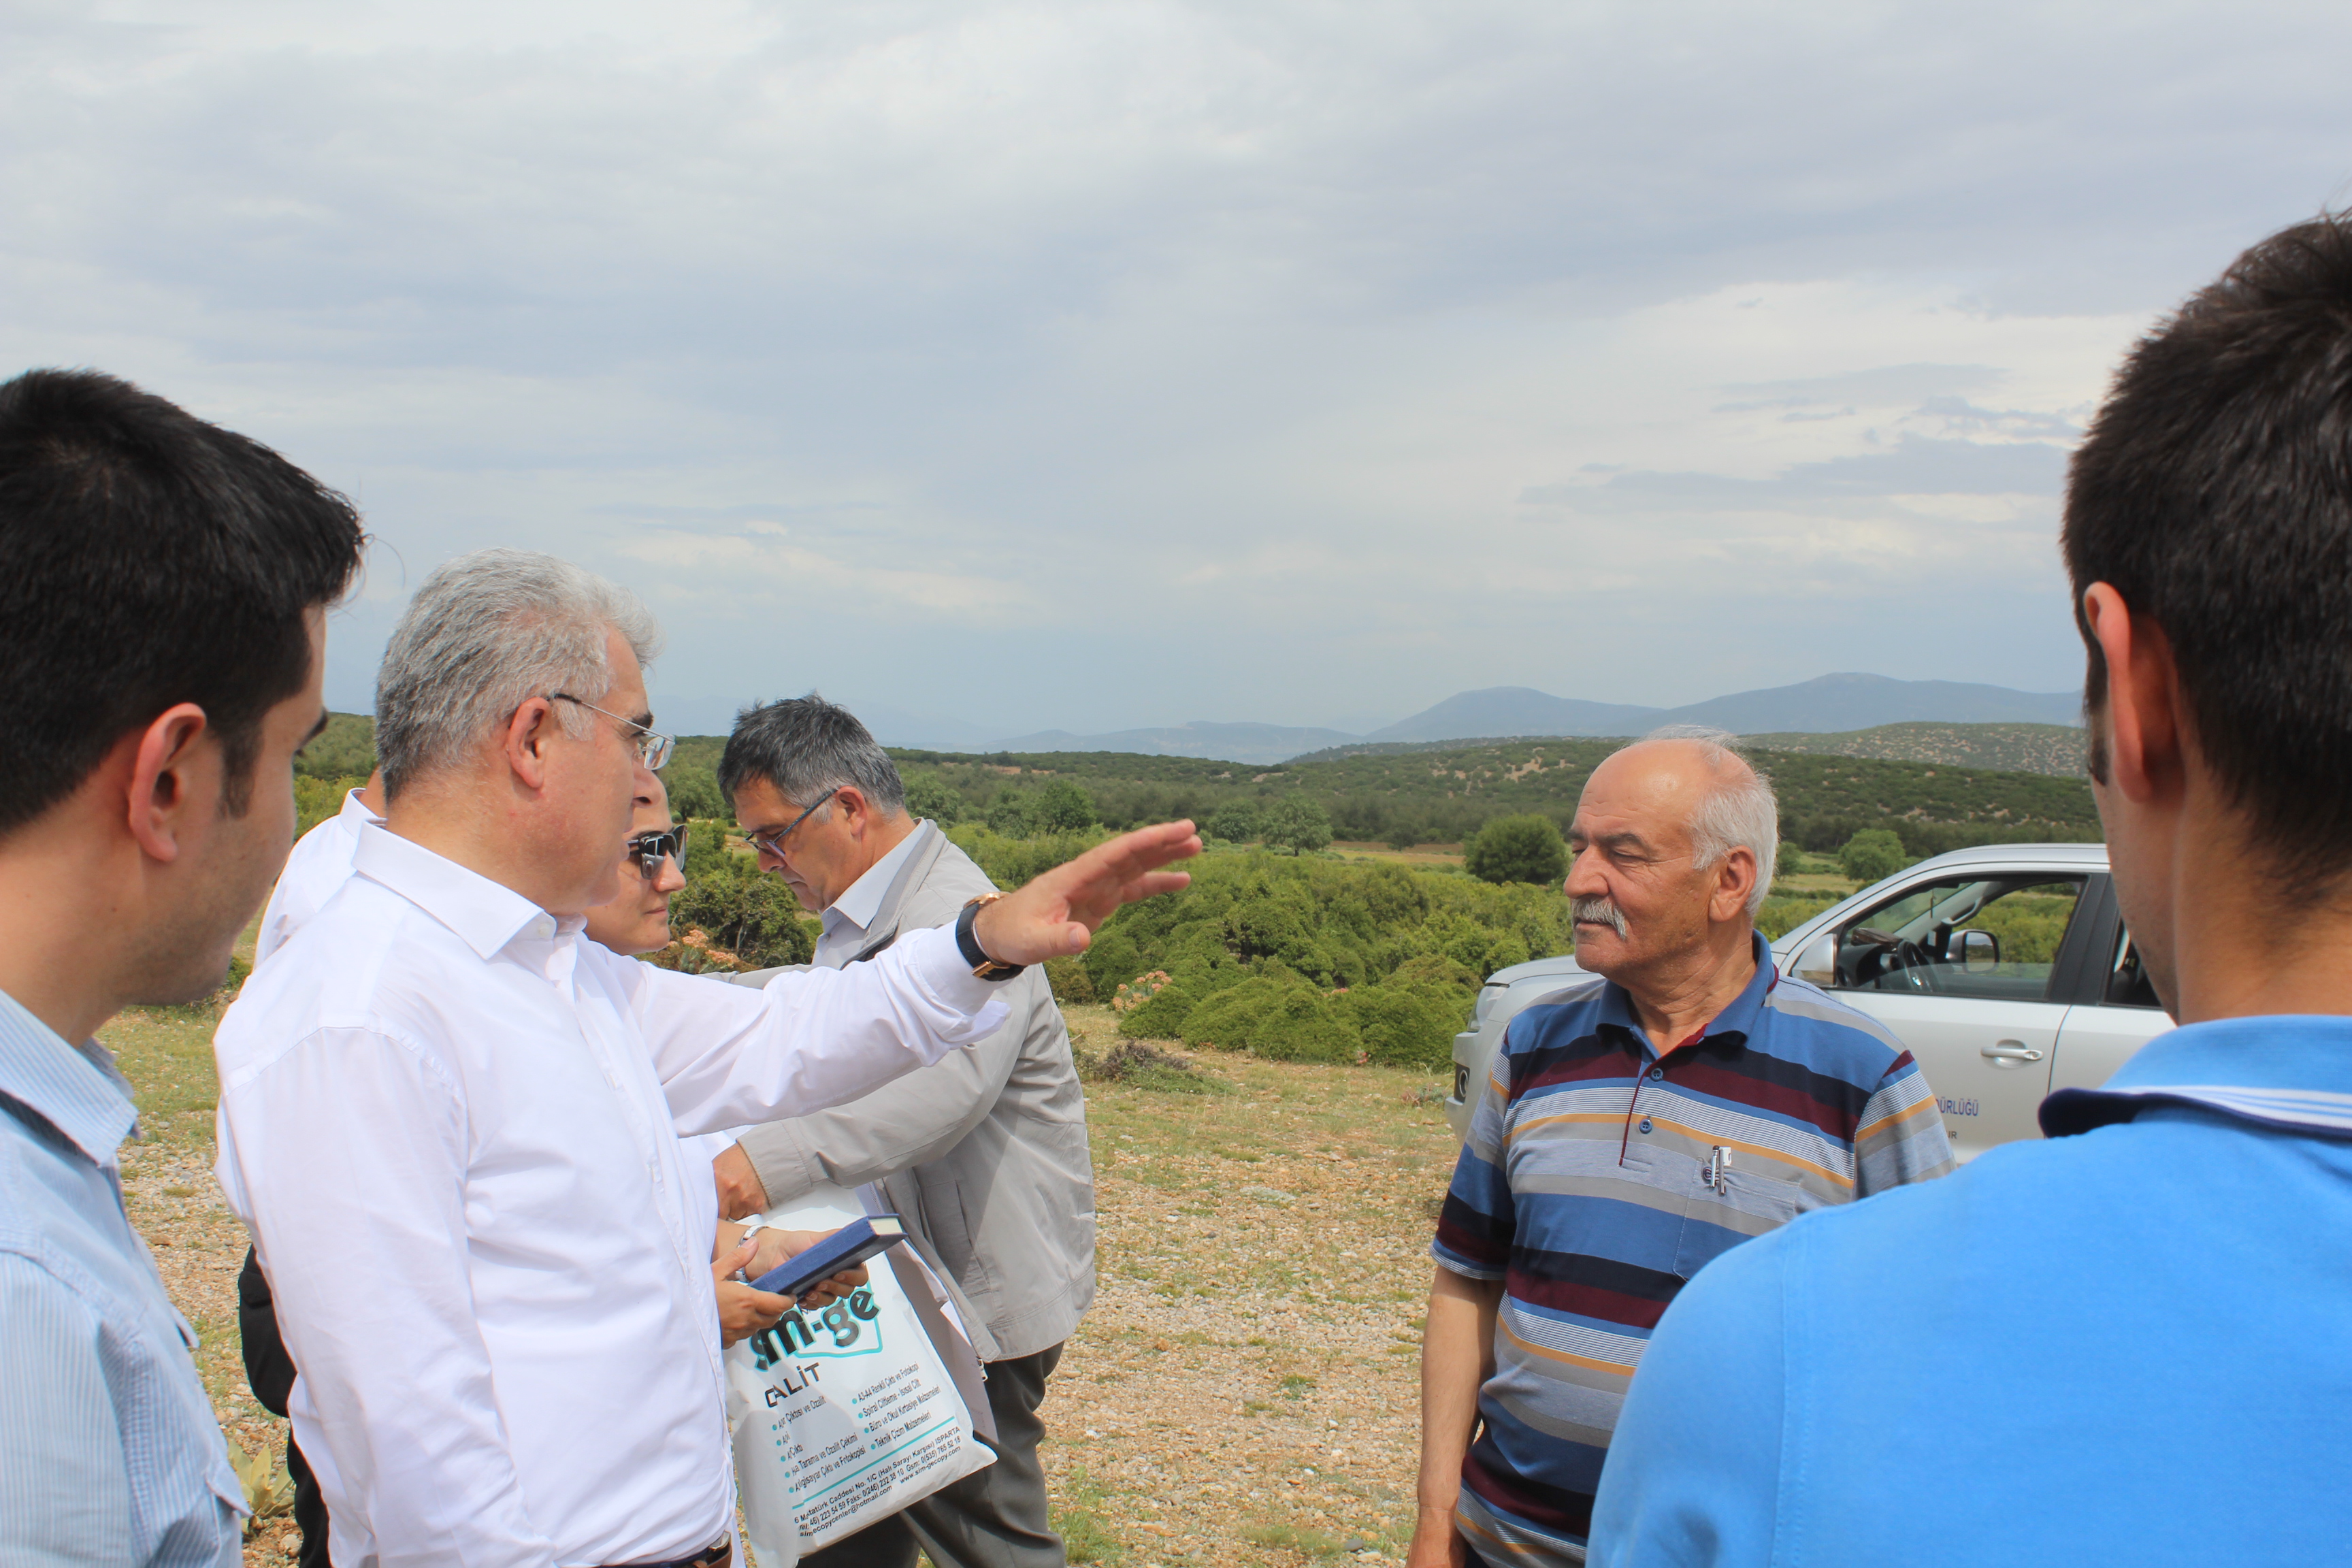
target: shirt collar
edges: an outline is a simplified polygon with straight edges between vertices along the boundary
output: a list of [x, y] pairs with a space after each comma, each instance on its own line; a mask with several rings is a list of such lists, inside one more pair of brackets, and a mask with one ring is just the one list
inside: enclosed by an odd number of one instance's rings
[[100, 1166], [112, 1164], [121, 1141], [135, 1128], [137, 1114], [127, 1083], [114, 1067], [110, 1054], [94, 1040], [72, 1047], [6, 994], [0, 991], [0, 1092], [39, 1113]]
[[870, 929], [879, 912], [881, 903], [898, 872], [917, 847], [928, 821], [920, 823], [838, 897], [824, 911], [829, 924], [835, 913], [863, 931]]
[[373, 822], [362, 823], [353, 858], [353, 872], [379, 882], [447, 926], [487, 961], [521, 934], [551, 940], [564, 927], [578, 928], [580, 921], [561, 921], [520, 894]]
[[384, 819], [367, 807], [362, 800], [362, 788], [355, 788], [347, 792], [345, 801], [338, 815], [344, 826], [355, 833], [362, 826], [382, 824]]
[[2158, 1105], [2190, 1105], [2255, 1123], [2340, 1135], [2352, 1134], [2352, 1016], [2284, 1015], [2225, 1019], [2189, 1025], [2158, 1037], [2140, 1048], [2100, 1089], [2063, 1089], [2042, 1101], [2039, 1117], [2045, 1134], [2061, 1137], [2133, 1120], [2141, 1110]]
[[[1756, 971], [1740, 994], [1693, 1037], [1700, 1039], [1734, 1034], [1743, 1040], [1753, 1036], [1767, 996], [1778, 979], [1762, 933], [1751, 931], [1751, 948]], [[1625, 989], [1612, 979], [1604, 984], [1600, 1022], [1618, 1025], [1654, 1055], [1664, 1054], [1655, 1051]], [[1672, 1049], [1690, 1042], [1675, 1041]]]

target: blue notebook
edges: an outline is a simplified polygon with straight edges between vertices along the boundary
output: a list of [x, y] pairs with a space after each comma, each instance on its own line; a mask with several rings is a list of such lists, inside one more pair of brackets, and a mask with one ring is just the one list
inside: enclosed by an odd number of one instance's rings
[[865, 1262], [905, 1238], [905, 1229], [900, 1217], [893, 1213], [868, 1216], [851, 1223], [752, 1282], [754, 1289], [795, 1299], [829, 1276]]

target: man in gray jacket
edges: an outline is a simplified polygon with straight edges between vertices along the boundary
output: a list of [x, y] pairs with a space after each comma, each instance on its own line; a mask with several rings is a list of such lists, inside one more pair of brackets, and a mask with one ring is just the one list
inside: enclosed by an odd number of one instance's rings
[[[849, 1539], [802, 1560], [805, 1568], [913, 1568], [919, 1544], [940, 1568], [1061, 1565], [1064, 1547], [1049, 1527], [1045, 1483], [1037, 1455], [1045, 1382], [1094, 1294], [1095, 1207], [1082, 1096], [1065, 1026], [1041, 965], [1005, 984], [1011, 1019], [997, 1034], [859, 1100], [823, 1112], [754, 1128], [714, 1162], [722, 1214], [734, 1217], [789, 1203], [815, 1185], [879, 1184], [887, 1207], [905, 1217], [916, 1247], [954, 1295], [982, 1363], [1000, 1456], [995, 1463]], [[837, 968], [872, 957], [905, 932], [953, 922], [966, 903], [996, 891], [985, 874], [931, 822], [910, 819], [896, 766], [853, 714], [814, 695], [755, 707], [740, 716], [719, 764], [719, 780], [766, 869], [781, 874], [803, 906], [824, 918], [814, 963]]]

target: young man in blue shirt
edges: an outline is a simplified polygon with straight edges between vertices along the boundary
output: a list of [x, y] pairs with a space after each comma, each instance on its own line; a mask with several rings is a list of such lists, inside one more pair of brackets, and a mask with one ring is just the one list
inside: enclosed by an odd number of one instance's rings
[[191, 1002], [222, 985], [236, 940], [285, 861], [295, 825], [290, 759], [322, 724], [323, 616], [356, 572], [363, 534], [350, 504], [267, 449], [108, 376], [35, 371], [0, 386], [0, 688], [8, 700], [8, 742], [0, 748], [0, 1563], [141, 1563], [173, 1568], [241, 1563], [242, 1491], [190, 1353], [195, 1342], [123, 1213], [117, 1153], [138, 1112], [95, 1031], [126, 1004]]
[[2180, 1028], [2148, 1044], [2099, 1091], [2063, 1090], [2042, 1105], [2046, 1141], [1996, 1148], [1950, 1179], [1800, 1221], [1711, 1263], [1664, 1315], [1629, 1394], [1595, 1505], [1592, 1560], [1612, 1564], [2303, 1564], [2352, 1556], [2352, 1478], [2339, 1428], [2352, 1400], [2352, 222], [2324, 216], [2263, 241], [2134, 350], [2072, 467], [2063, 543], [2088, 658], [2090, 767], [2133, 953]]

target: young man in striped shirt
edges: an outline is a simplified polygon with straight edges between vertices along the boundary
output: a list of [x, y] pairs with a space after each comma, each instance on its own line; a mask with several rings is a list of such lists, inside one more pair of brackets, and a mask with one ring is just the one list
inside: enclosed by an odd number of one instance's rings
[[1882, 1026], [1801, 981], [1776, 977], [1752, 917], [1769, 885], [1779, 828], [1771, 789], [1715, 731], [1666, 731], [1613, 754], [1588, 780], [1570, 838], [1575, 857], [1568, 879], [1580, 964], [1593, 973], [1514, 1017], [1477, 1109], [1440, 1220], [1423, 1367], [1423, 1458], [1411, 1568], [1581, 1563], [1601, 1469], [1619, 1409], [1653, 1325], [1683, 1286], [1709, 1259], [1807, 1211], [1944, 1173], [1954, 1163], [1932, 1092], [1911, 1057]]

